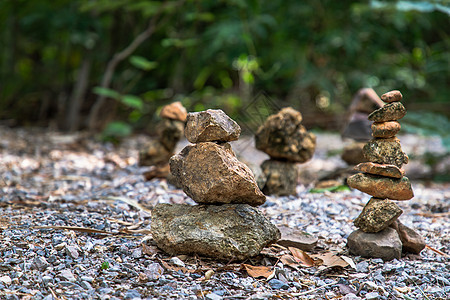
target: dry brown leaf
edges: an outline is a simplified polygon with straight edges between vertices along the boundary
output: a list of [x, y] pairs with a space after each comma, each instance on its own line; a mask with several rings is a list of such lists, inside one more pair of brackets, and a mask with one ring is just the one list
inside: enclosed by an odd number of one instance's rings
[[314, 258], [319, 259], [323, 262], [322, 264], [326, 267], [342, 267], [342, 268], [346, 267], [350, 264], [343, 259], [335, 254], [331, 252], [327, 252], [325, 253], [313, 255]]
[[281, 256], [280, 260], [283, 264], [291, 267], [297, 270], [298, 270], [299, 265], [295, 258], [292, 255], [286, 254], [282, 256]]
[[266, 266], [254, 266], [246, 264], [242, 264], [242, 265], [246, 270], [249, 275], [254, 278], [263, 277], [267, 279], [272, 276], [273, 276], [274, 270], [271, 270], [271, 268]]
[[289, 251], [290, 251], [297, 262], [304, 266], [309, 267], [313, 266], [314, 264], [314, 260], [305, 252], [304, 251], [294, 247], [288, 247]]

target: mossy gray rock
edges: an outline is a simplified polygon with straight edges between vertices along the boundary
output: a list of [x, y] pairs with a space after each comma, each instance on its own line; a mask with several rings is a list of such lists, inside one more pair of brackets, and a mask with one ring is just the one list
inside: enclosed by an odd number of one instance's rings
[[181, 204], [170, 205], [166, 204], [158, 204], [152, 212], [152, 220], [151, 229], [153, 238], [158, 247], [171, 255], [188, 254], [205, 256], [223, 260], [243, 260], [258, 255], [264, 247], [276, 242], [280, 237], [280, 230], [261, 214], [257, 209], [245, 204], [227, 205], [203, 205], [193, 206]]
[[296, 195], [296, 190], [298, 178], [298, 170], [297, 165], [290, 162], [271, 160], [266, 160], [261, 164], [261, 168], [264, 175], [266, 179], [264, 186], [262, 190], [266, 195]]
[[375, 122], [380, 122], [393, 121], [398, 120], [402, 118], [406, 115], [406, 109], [401, 102], [392, 102], [394, 103], [389, 103], [371, 113], [368, 117], [369, 120]]
[[402, 210], [393, 202], [387, 199], [371, 198], [364, 208], [360, 215], [354, 220], [354, 225], [359, 228], [363, 231], [367, 233], [374, 233], [379, 232], [390, 226], [402, 214]]
[[398, 138], [393, 138], [385, 139], [377, 138], [371, 140], [363, 146], [363, 154], [366, 159], [371, 162], [382, 164], [391, 164], [401, 168], [403, 164], [407, 164], [409, 160], [408, 156], [403, 152]]
[[301, 113], [292, 108], [288, 107], [275, 114], [268, 117], [264, 124], [260, 126], [255, 136], [255, 144], [256, 148], [266, 153], [272, 158], [276, 160], [284, 160], [302, 163], [311, 159], [314, 153], [316, 145], [316, 139], [315, 135], [307, 131], [305, 127], [301, 125], [302, 117]]

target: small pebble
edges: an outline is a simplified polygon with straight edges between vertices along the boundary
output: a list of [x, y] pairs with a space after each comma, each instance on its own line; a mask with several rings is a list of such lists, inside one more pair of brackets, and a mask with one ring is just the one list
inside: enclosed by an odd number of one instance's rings
[[289, 289], [289, 286], [287, 284], [280, 280], [276, 279], [272, 279], [268, 282], [271, 287], [271, 288], [276, 289], [281, 289], [285, 290]]

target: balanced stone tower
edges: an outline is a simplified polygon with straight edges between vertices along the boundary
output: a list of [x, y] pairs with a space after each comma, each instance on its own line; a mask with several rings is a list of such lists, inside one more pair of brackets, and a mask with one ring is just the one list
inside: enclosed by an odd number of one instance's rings
[[303, 163], [311, 159], [314, 153], [316, 145], [316, 139], [315, 135], [307, 131], [305, 127], [301, 125], [302, 117], [301, 113], [290, 107], [288, 107], [275, 114], [268, 117], [264, 124], [260, 126], [255, 136], [255, 144], [256, 148], [268, 154], [271, 158], [262, 163], [261, 168], [266, 179], [265, 183], [262, 189], [265, 194], [286, 195], [291, 195], [296, 194], [296, 189], [298, 178], [298, 171], [296, 163]]
[[349, 235], [347, 245], [351, 253], [365, 257], [374, 257], [389, 260], [395, 258], [400, 258], [402, 250], [406, 252], [419, 253], [425, 246], [423, 240], [416, 232], [400, 223], [397, 219], [403, 212], [393, 200], [408, 200], [414, 197], [410, 181], [404, 175], [403, 164], [408, 164], [408, 157], [402, 150], [399, 140], [396, 136], [401, 127], [398, 120], [405, 116], [406, 110], [401, 102], [402, 94], [398, 91], [392, 91], [385, 94], [380, 98], [387, 104], [368, 115], [368, 119], [374, 122], [371, 126], [373, 139], [366, 143], [363, 150], [364, 157], [370, 162], [360, 163], [354, 169], [361, 172], [351, 176], [347, 180], [348, 185], [372, 196], [363, 209], [362, 213], [354, 220], [354, 225], [360, 228]]
[[184, 204], [173, 205], [161, 204], [157, 205], [152, 212], [152, 221], [151, 228], [153, 237], [158, 247], [170, 254], [194, 254], [227, 260], [233, 259], [242, 260], [259, 254], [264, 247], [277, 241], [280, 237], [279, 229], [262, 215], [255, 207], [261, 205], [265, 202], [265, 196], [259, 189], [251, 170], [244, 164], [237, 159], [228, 142], [238, 139], [241, 131], [240, 126], [220, 110], [208, 110], [188, 114], [185, 129], [185, 136], [192, 144], [185, 147], [181, 152], [170, 159], [170, 170], [178, 185], [182, 187], [183, 191], [199, 205], [192, 206]]

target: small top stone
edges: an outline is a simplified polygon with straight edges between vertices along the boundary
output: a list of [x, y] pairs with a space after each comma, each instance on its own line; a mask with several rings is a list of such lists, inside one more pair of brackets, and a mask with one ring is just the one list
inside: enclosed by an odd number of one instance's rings
[[216, 110], [208, 109], [208, 110], [199, 112], [189, 113], [187, 117], [185, 129], [185, 135], [189, 142], [193, 143], [206, 142], [227, 142], [236, 140], [240, 137], [241, 130], [240, 126], [220, 109]]
[[183, 122], [185, 121], [187, 116], [187, 112], [185, 108], [181, 103], [181, 102], [177, 101], [163, 107], [160, 113], [160, 117], [165, 118], [182, 121]]
[[381, 98], [383, 101], [387, 103], [398, 102], [402, 100], [402, 96], [401, 92], [397, 90], [393, 90], [393, 91], [388, 92], [382, 95]]

